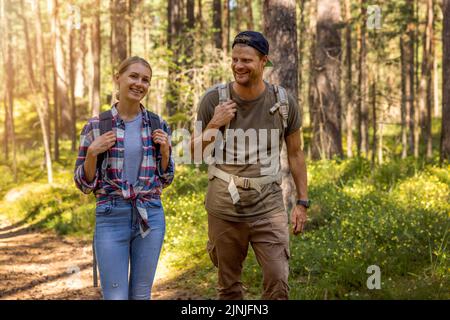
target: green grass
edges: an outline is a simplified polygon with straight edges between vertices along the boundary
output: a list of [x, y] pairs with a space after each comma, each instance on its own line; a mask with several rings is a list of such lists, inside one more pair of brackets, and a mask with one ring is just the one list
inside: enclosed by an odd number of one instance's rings
[[[314, 205], [309, 211], [310, 221], [304, 234], [291, 238], [290, 287], [290, 299], [449, 299], [450, 273], [448, 238], [450, 206], [450, 166], [441, 168], [431, 163], [412, 159], [392, 160], [371, 170], [370, 161], [356, 158], [348, 160], [333, 160], [308, 163], [309, 193]], [[46, 185], [46, 174], [42, 166], [42, 149], [19, 154], [19, 182], [14, 184], [8, 163], [0, 163], [0, 171], [3, 178], [0, 182], [1, 197], [0, 212], [15, 221], [41, 228], [54, 230], [59, 233], [91, 238], [94, 225], [94, 199], [92, 195], [84, 195], [75, 188], [72, 176], [75, 155], [69, 151], [70, 144], [63, 143], [60, 163], [55, 163], [55, 182], [53, 186]], [[177, 284], [207, 298], [214, 298], [217, 276], [206, 251], [207, 221], [203, 203], [207, 184], [206, 167], [177, 166], [176, 179], [170, 187], [164, 190], [163, 203], [166, 214], [167, 231], [162, 256]], [[259, 299], [261, 291], [262, 275], [251, 248], [243, 272], [243, 280], [249, 299]], [[369, 275], [365, 272], [370, 265], [378, 265], [381, 269], [381, 290], [369, 290], [365, 284]]]

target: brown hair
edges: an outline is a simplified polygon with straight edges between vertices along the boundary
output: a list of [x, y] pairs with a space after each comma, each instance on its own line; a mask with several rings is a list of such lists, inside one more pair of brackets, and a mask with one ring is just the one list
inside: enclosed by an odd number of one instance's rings
[[[152, 75], [152, 69], [149, 63], [144, 59], [138, 56], [133, 56], [127, 58], [120, 63], [117, 74], [119, 76], [121, 75], [128, 70], [129, 66], [136, 63], [140, 63], [149, 69]], [[115, 96], [118, 101], [119, 99], [119, 94], [117, 91]]]

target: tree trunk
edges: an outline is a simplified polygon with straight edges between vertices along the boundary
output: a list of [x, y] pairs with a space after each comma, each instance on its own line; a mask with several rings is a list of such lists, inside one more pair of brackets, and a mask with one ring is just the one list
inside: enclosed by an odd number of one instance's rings
[[[305, 36], [306, 32], [305, 23], [305, 0], [301, 0], [299, 4], [300, 14], [299, 32], [298, 37], [299, 37], [298, 46], [298, 80], [299, 110], [300, 114], [303, 120], [304, 115], [304, 111], [303, 104], [304, 100], [303, 89], [303, 64], [304, 58]], [[303, 150], [305, 143], [304, 142], [303, 125], [301, 131], [301, 146]]]
[[427, 18], [426, 31], [424, 37], [424, 51], [422, 66], [422, 74], [426, 81], [426, 101], [425, 108], [426, 106], [425, 121], [425, 134], [426, 156], [427, 160], [432, 158], [432, 93], [433, 89], [432, 78], [432, 71], [434, 63], [434, 44], [433, 40], [434, 34], [434, 15], [433, 0], [427, 0]]
[[244, 17], [246, 24], [247, 31], [248, 30], [254, 30], [253, 12], [252, 7], [252, 0], [245, 0], [243, 7], [244, 7]]
[[179, 67], [181, 52], [181, 39], [182, 21], [183, 17], [181, 9], [181, 0], [169, 0], [167, 9], [168, 19], [167, 41], [169, 50], [172, 52], [171, 61], [168, 70], [168, 78], [166, 98], [166, 108], [169, 116], [173, 116], [177, 111], [177, 106], [179, 94], [177, 75]]
[[127, 20], [123, 18], [124, 13], [128, 12], [127, 7], [127, 1], [123, 0], [112, 0], [110, 3], [111, 25], [111, 54], [113, 70], [113, 74], [115, 74], [120, 63], [127, 58], [127, 52], [128, 44], [127, 35], [128, 25]]
[[402, 149], [401, 158], [404, 159], [407, 157], [408, 151], [408, 131], [409, 113], [408, 92], [407, 88], [409, 83], [406, 53], [407, 53], [408, 49], [406, 45], [404, 36], [401, 36], [400, 39], [401, 63], [401, 90], [402, 94], [401, 103], [401, 133]]
[[128, 0], [128, 14], [127, 18], [128, 32], [127, 38], [128, 40], [127, 53], [127, 57], [134, 55], [133, 52], [132, 46], [133, 40], [132, 34], [133, 30], [133, 21], [135, 21], [134, 13], [135, 13], [139, 6], [142, 2], [142, 0]]
[[6, 88], [3, 95], [4, 113], [5, 113], [4, 122], [4, 136], [3, 151], [5, 156], [5, 160], [8, 161], [9, 159], [9, 143], [8, 134], [9, 130], [8, 125], [9, 121], [8, 120], [9, 114], [7, 104], [7, 95]]
[[442, 105], [442, 129], [441, 134], [440, 157], [441, 162], [445, 160], [450, 161], [450, 0], [443, 0], [442, 9], [443, 7], [443, 32], [442, 30], [443, 38], [443, 61], [442, 68], [443, 72]]
[[85, 23], [82, 23], [78, 35], [77, 40], [79, 44], [78, 54], [76, 58], [75, 67], [75, 97], [80, 99], [85, 97], [86, 89], [86, 82], [88, 81], [85, 75], [85, 61], [87, 54], [86, 39], [87, 27]]
[[242, 15], [243, 11], [242, 6], [243, 8], [242, 2], [246, 0], [236, 0], [234, 1], [235, 7], [234, 6], [235, 18], [235, 30], [238, 32], [243, 31], [242, 27], [243, 19]]
[[418, 113], [416, 109], [415, 102], [415, 85], [416, 81], [415, 64], [415, 32], [416, 26], [414, 22], [414, 0], [409, 0], [407, 4], [407, 12], [409, 21], [408, 23], [407, 32], [408, 40], [407, 44], [408, 50], [404, 53], [406, 53], [409, 82], [408, 94], [409, 112], [409, 138], [410, 152], [414, 157], [418, 157], [418, 132], [417, 128], [418, 122]]
[[[195, 23], [195, 0], [187, 0], [186, 5], [186, 21], [187, 21], [186, 25], [187, 29], [185, 33], [185, 44], [186, 66], [189, 70], [192, 68], [194, 56], [194, 45]], [[189, 75], [192, 79], [192, 73], [189, 73]]]
[[422, 72], [420, 79], [418, 95], [420, 118], [420, 126], [423, 139], [427, 147], [426, 158], [431, 158], [431, 115], [431, 71], [433, 67], [432, 36], [433, 38], [433, 0], [427, 0], [427, 19], [423, 37]]
[[438, 61], [438, 57], [437, 55], [438, 51], [437, 49], [435, 37], [433, 37], [433, 68], [433, 91], [434, 111], [434, 115], [436, 118], [439, 117], [439, 112], [440, 108], [439, 101], [439, 82]]
[[222, 50], [223, 49], [222, 44], [222, 19], [221, 14], [222, 16], [221, 7], [221, 0], [213, 0], [213, 17], [214, 39], [215, 47]]
[[[277, 49], [270, 52], [271, 57], [274, 67], [268, 71], [267, 75], [270, 82], [284, 87], [292, 97], [298, 101], [298, 63], [297, 40], [296, 13], [296, 5], [294, 0], [265, 0], [263, 6], [264, 28], [264, 33], [267, 37], [270, 46]], [[295, 185], [289, 170], [289, 165], [285, 143], [283, 143], [282, 152], [280, 157], [281, 161], [281, 170], [283, 179], [282, 186], [285, 207], [289, 213], [294, 205], [296, 200]]]
[[[44, 148], [45, 160], [47, 172], [47, 178], [49, 184], [53, 183], [53, 179], [52, 162], [50, 144], [50, 132], [47, 125], [49, 116], [49, 91], [47, 83], [45, 60], [46, 52], [44, 49], [44, 41], [42, 31], [42, 20], [39, 1], [37, 1], [35, 22], [36, 40], [36, 59], [33, 63], [32, 56], [28, 55], [28, 64], [32, 67], [28, 69], [30, 89], [34, 96], [37, 97], [36, 107], [40, 123]], [[36, 63], [39, 71], [37, 77], [34, 76], [34, 69], [33, 65]], [[58, 144], [55, 144], [55, 150], [59, 151]], [[28, 39], [27, 41], [27, 47], [31, 47]], [[26, 25], [28, 21], [24, 20], [24, 25]], [[20, 2], [23, 8], [23, 0]], [[57, 132], [57, 127], [55, 127], [55, 131]]]
[[223, 14], [224, 22], [222, 43], [222, 47], [226, 49], [227, 54], [230, 50], [230, 0], [224, 0], [223, 3]]
[[17, 182], [17, 169], [16, 146], [16, 142], [14, 120], [14, 100], [15, 78], [14, 68], [13, 51], [12, 44], [13, 46], [12, 21], [11, 17], [12, 7], [11, 0], [4, 0], [2, 11], [5, 15], [2, 20], [3, 24], [2, 28], [4, 31], [2, 42], [4, 47], [2, 51], [4, 60], [3, 62], [6, 79], [6, 96], [5, 100], [7, 107], [5, 106], [6, 113], [5, 114], [5, 121], [8, 123], [7, 128], [8, 132], [7, 135], [11, 142], [12, 156], [12, 169], [14, 177], [14, 181]]
[[317, 0], [317, 27], [315, 53], [314, 76], [314, 99], [312, 116], [313, 118], [313, 133], [312, 156], [314, 160], [320, 158], [329, 159], [336, 155], [342, 158], [341, 125], [340, 77], [341, 42], [340, 25], [340, 5], [339, 0]]
[[76, 28], [71, 27], [69, 31], [69, 78], [70, 92], [71, 114], [71, 151], [74, 152], [76, 151], [77, 140], [76, 123], [76, 109], [75, 90], [76, 68], [75, 69], [76, 57], [77, 53], [75, 51], [75, 46]]
[[352, 146], [353, 144], [353, 110], [352, 69], [352, 39], [351, 8], [350, 0], [345, 0], [345, 15], [346, 27], [345, 31], [346, 41], [346, 54], [345, 65], [346, 69], [345, 86], [345, 91], [346, 120], [347, 153], [347, 155], [349, 158], [353, 156]]
[[[308, 67], [309, 71], [308, 80], [309, 78], [308, 87], [308, 107], [309, 121], [311, 129], [313, 129], [314, 122], [313, 115], [314, 117], [315, 107], [315, 56], [317, 20], [317, 0], [311, 0], [310, 5], [308, 34], [309, 44], [310, 42], [309, 52]], [[312, 137], [307, 146], [307, 154], [308, 158], [312, 158], [312, 146], [313, 142]]]
[[367, 72], [367, 68], [366, 61], [367, 57], [366, 38], [366, 7], [364, 1], [362, 0], [360, 4], [362, 18], [360, 28], [359, 58], [358, 65], [359, 70], [358, 75], [358, 156], [367, 156], [369, 148], [369, 138], [368, 129], [369, 125], [367, 99], [368, 95]]
[[53, 9], [54, 45], [54, 64], [56, 68], [56, 82], [58, 94], [57, 95], [58, 100], [57, 105], [59, 109], [60, 121], [60, 133], [65, 137], [71, 137], [71, 131], [72, 121], [71, 116], [68, 83], [66, 74], [63, 47], [61, 36], [61, 28], [59, 18], [59, 0], [53, 0]]
[[93, 116], [98, 116], [100, 112], [101, 104], [100, 90], [101, 80], [101, 69], [100, 71], [101, 63], [101, 33], [100, 10], [101, 0], [96, 0], [95, 10], [94, 17], [91, 27], [91, 43], [90, 47], [91, 51], [92, 70], [91, 97], [90, 97]]
[[377, 81], [376, 70], [372, 82], [371, 90], [372, 102], [372, 127], [373, 131], [371, 159], [372, 167], [373, 168], [375, 167], [377, 151], [378, 143], [377, 138], [378, 140], [377, 134], [378, 136], [377, 119], [377, 112], [376, 108], [377, 104]]

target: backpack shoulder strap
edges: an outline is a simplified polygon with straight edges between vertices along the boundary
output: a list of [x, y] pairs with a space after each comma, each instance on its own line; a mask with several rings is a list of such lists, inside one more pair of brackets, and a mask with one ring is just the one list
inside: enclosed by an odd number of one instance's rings
[[[217, 85], [217, 88], [219, 96], [219, 104], [223, 103], [231, 99], [230, 88], [230, 84], [228, 83], [222, 83]], [[226, 137], [227, 135], [226, 133], [229, 128], [230, 123], [229, 125], [229, 123], [225, 125], [225, 126], [223, 139], [221, 145], [221, 149], [223, 149], [226, 141]]]
[[[147, 114], [149, 118], [150, 124], [150, 134], [151, 136], [151, 132], [158, 129], [161, 129], [161, 126], [160, 117], [156, 114], [148, 110], [147, 109]], [[160, 152], [160, 146], [159, 144], [155, 144], [155, 153], [156, 157], [158, 157]]]
[[270, 113], [273, 114], [278, 110], [283, 122], [283, 127], [285, 128], [287, 127], [287, 123], [289, 111], [289, 104], [288, 97], [286, 89], [282, 87], [277, 85], [273, 85], [274, 93], [275, 91], [276, 100], [276, 104], [270, 109]]
[[151, 131], [159, 129], [161, 129], [161, 124], [160, 119], [158, 115], [152, 112], [147, 110], [148, 115], [149, 117], [151, 129]]
[[108, 111], [102, 112], [99, 116], [99, 123], [100, 135], [112, 130], [112, 114], [111, 110], [106, 110]]
[[[107, 132], [112, 131], [112, 114], [111, 110], [106, 110], [108, 111], [102, 112], [99, 116], [99, 127], [100, 135], [101, 135]], [[101, 171], [102, 164], [105, 157], [107, 151], [105, 151], [97, 156], [97, 169]]]
[[225, 102], [230, 99], [230, 92], [229, 83], [222, 83], [216, 86], [219, 94], [219, 103], [221, 103]]

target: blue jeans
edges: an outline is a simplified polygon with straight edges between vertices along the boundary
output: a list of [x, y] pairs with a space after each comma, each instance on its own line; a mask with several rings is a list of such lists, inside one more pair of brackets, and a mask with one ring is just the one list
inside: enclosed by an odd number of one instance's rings
[[94, 241], [96, 257], [98, 265], [103, 296], [104, 300], [147, 300], [151, 299], [151, 290], [165, 233], [165, 219], [161, 200], [146, 201], [146, 208], [151, 232], [144, 238], [140, 235], [136, 209], [133, 209], [131, 202], [120, 198], [111, 200], [108, 204], [102, 204], [96, 208], [96, 219]]

